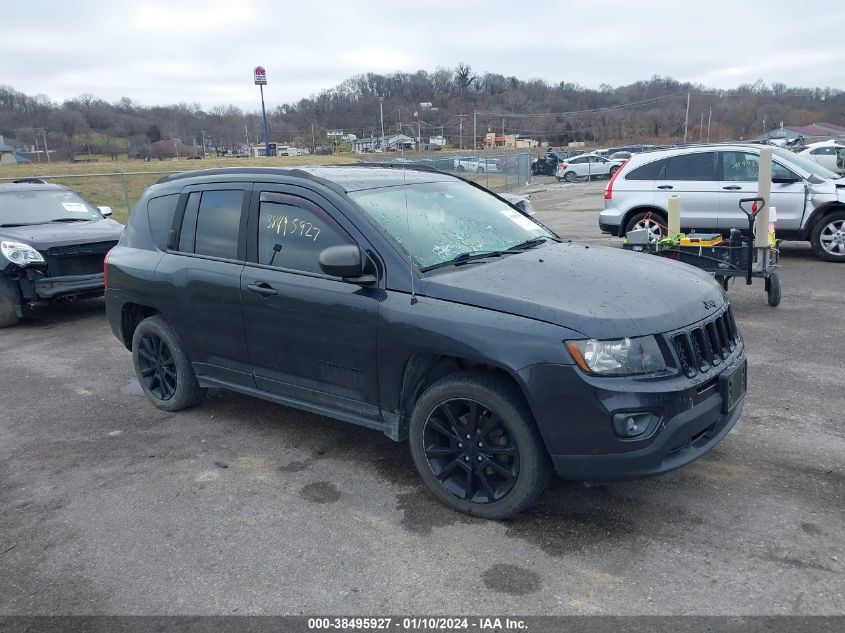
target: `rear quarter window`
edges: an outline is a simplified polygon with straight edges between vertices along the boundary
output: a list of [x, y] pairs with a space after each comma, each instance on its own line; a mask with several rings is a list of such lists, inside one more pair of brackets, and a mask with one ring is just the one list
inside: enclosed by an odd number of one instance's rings
[[625, 180], [655, 180], [659, 179], [663, 171], [667, 161], [667, 159], [661, 159], [646, 164], [634, 169], [625, 176]]
[[176, 209], [178, 205], [179, 194], [172, 194], [150, 199], [147, 204], [147, 212], [150, 231], [151, 236], [154, 243], [159, 250], [166, 250], [171, 229]]

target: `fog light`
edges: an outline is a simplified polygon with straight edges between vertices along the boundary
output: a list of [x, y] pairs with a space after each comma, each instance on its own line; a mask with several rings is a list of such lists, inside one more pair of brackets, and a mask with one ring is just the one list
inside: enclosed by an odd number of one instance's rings
[[643, 436], [652, 430], [659, 420], [659, 417], [649, 412], [623, 412], [614, 414], [613, 419], [613, 423], [614, 429], [617, 435], [624, 438], [634, 438]]

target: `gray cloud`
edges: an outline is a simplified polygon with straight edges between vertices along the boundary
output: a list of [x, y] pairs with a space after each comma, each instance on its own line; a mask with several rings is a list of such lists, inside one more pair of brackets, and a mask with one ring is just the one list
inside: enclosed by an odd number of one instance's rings
[[624, 84], [658, 74], [727, 89], [759, 79], [799, 86], [845, 88], [841, 36], [845, 28], [845, 6], [834, 3], [812, 14], [792, 0], [742, 3], [720, 0], [696, 4], [642, 0], [635, 2], [542, 2], [486, 1], [399, 3], [375, 0], [364, 3], [331, 1], [290, 3], [265, 0], [193, 1], [139, 0], [130, 4], [99, 0], [58, 2], [36, 1], [3, 3], [4, 54], [0, 58], [0, 82], [30, 94], [45, 94], [58, 101], [88, 92], [112, 102], [123, 96], [147, 104], [198, 102], [204, 107], [230, 102], [250, 110], [257, 109], [257, 92], [250, 78], [254, 64], [266, 65], [270, 83], [265, 91], [269, 105], [294, 101], [333, 86], [355, 73], [427, 70], [467, 62], [475, 69], [528, 78], [574, 82], [591, 87]]

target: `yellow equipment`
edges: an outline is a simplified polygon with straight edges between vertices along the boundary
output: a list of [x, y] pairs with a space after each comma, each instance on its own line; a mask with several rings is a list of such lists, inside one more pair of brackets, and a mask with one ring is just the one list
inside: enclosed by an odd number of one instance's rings
[[707, 234], [691, 233], [680, 239], [679, 246], [686, 247], [694, 247], [698, 246], [705, 247], [720, 245], [724, 240], [723, 236], [719, 233]]

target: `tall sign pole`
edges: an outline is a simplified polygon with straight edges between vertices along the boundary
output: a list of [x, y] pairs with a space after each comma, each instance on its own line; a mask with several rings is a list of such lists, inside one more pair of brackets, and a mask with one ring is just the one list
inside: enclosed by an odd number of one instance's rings
[[269, 129], [267, 122], [266, 112], [263, 91], [263, 86], [267, 84], [266, 68], [257, 65], [254, 69], [254, 83], [260, 87], [261, 101], [265, 148], [265, 156], [269, 158], [270, 154]]

